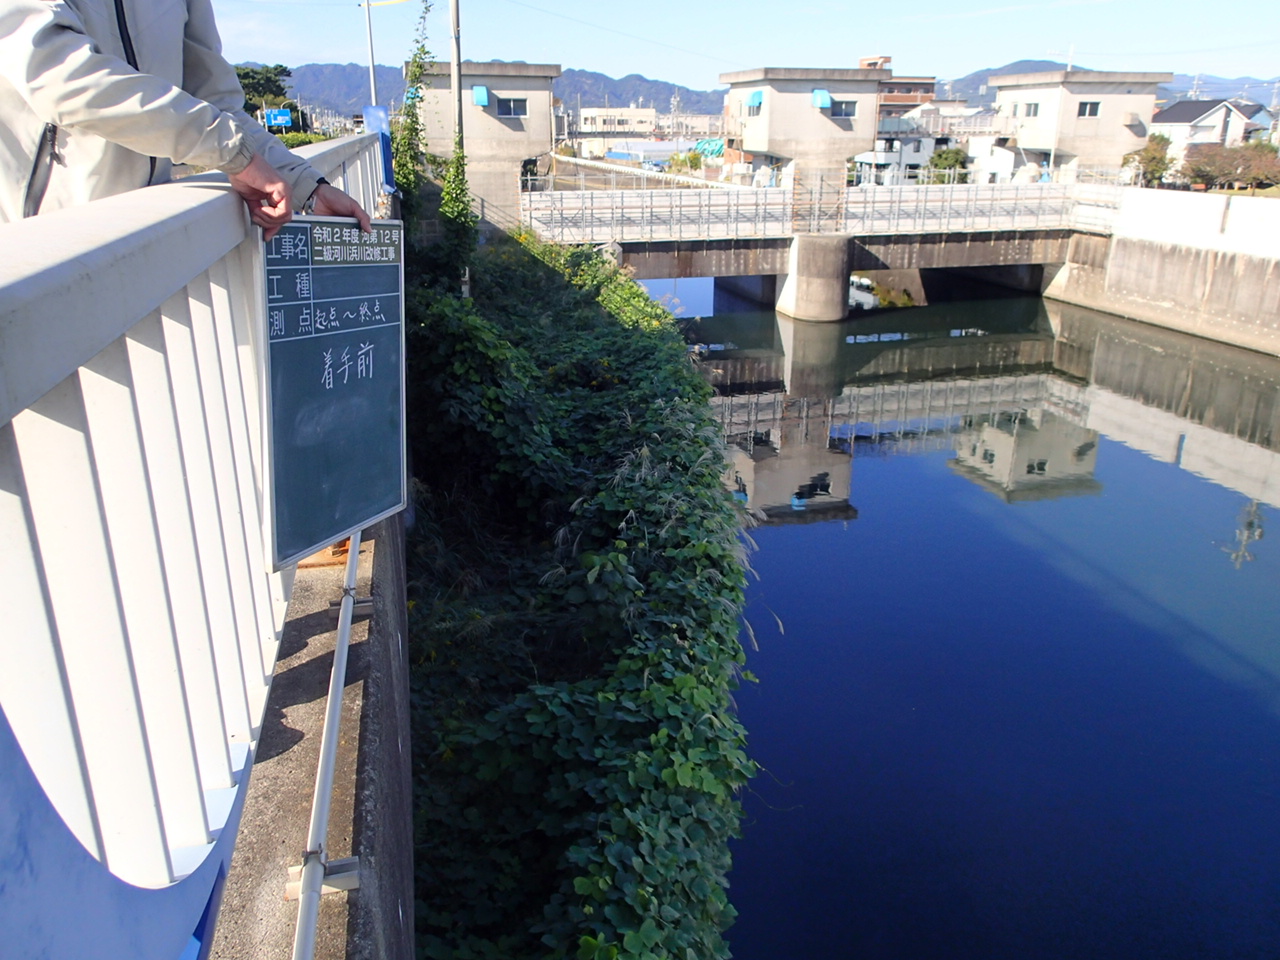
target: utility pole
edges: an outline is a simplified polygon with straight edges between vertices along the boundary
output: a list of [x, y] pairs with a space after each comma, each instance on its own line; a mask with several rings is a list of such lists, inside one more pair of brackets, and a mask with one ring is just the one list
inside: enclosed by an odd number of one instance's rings
[[374, 106], [378, 105], [375, 70], [375, 60], [371, 16], [372, 0], [367, 0], [364, 5], [366, 12], [366, 21], [368, 41], [369, 63], [370, 104]]
[[451, 56], [451, 83], [453, 90], [455, 105], [455, 148], [458, 153], [463, 153], [463, 99], [461, 77], [461, 54], [459, 0], [450, 0], [451, 34], [452, 49]]

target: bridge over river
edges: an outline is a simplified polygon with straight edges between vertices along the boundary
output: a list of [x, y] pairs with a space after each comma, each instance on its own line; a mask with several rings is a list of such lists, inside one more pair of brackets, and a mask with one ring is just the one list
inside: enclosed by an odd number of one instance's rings
[[1274, 229], [1274, 202], [1266, 198], [1232, 197], [1086, 183], [917, 185], [853, 187], [820, 183], [786, 188], [706, 187], [672, 184], [670, 189], [530, 190], [520, 195], [523, 226], [549, 242], [608, 246], [637, 279], [684, 277], [778, 277], [774, 301], [778, 309], [799, 320], [840, 321], [847, 314], [846, 279], [852, 271], [962, 269], [1014, 288], [1280, 355], [1280, 237]]
[[699, 276], [775, 276], [785, 278], [778, 286], [777, 303], [784, 312], [801, 319], [834, 320], [846, 315], [845, 282], [850, 270], [1018, 267], [1066, 262], [1073, 233], [1110, 234], [1123, 188], [1099, 185], [1042, 183], [984, 185], [968, 184], [853, 187], [818, 184], [806, 187], [701, 189], [532, 191], [522, 194], [522, 217], [527, 228], [552, 242], [611, 245], [619, 261], [640, 278]]

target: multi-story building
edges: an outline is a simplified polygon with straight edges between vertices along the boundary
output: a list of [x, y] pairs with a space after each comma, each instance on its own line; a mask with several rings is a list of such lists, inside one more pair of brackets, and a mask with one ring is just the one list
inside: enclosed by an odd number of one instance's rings
[[854, 159], [854, 173], [857, 184], [878, 184], [882, 185], [912, 183], [920, 180], [934, 153], [950, 147], [953, 143], [949, 137], [932, 133], [903, 118], [882, 118], [874, 150], [858, 154]]
[[748, 161], [757, 169], [768, 167], [809, 180], [823, 177], [843, 182], [848, 159], [873, 147], [877, 135], [880, 83], [892, 75], [885, 69], [774, 68], [770, 67], [722, 74], [719, 81], [729, 86], [725, 102], [727, 162]]
[[1144, 146], [1151, 129], [1158, 84], [1172, 82], [1171, 73], [1141, 73], [1072, 70], [991, 77], [989, 83], [997, 88], [996, 107], [1002, 119], [1006, 121], [1019, 149], [1044, 154], [1051, 169], [1067, 168], [1076, 172], [1090, 168], [1119, 169], [1125, 155]]
[[656, 108], [630, 106], [626, 107], [583, 107], [578, 112], [577, 135], [590, 138], [603, 137], [635, 138], [652, 136], [658, 128], [658, 114]]
[[[463, 127], [470, 192], [484, 221], [505, 228], [519, 223], [519, 195], [522, 170], [526, 164], [552, 151], [557, 122], [553, 109], [552, 81], [562, 73], [560, 65], [501, 62], [463, 62], [460, 69], [463, 92]], [[450, 63], [440, 62], [427, 66], [428, 82], [424, 84], [416, 101], [428, 149], [439, 156], [452, 156], [455, 130], [455, 102], [450, 82]]]
[[[935, 98], [936, 77], [891, 76], [880, 82], [878, 114], [881, 119], [898, 118], [919, 105], [929, 102]], [[860, 69], [876, 69], [889, 70], [893, 58], [888, 56], [862, 58], [859, 62]]]
[[1170, 141], [1169, 155], [1177, 161], [1185, 159], [1188, 149], [1201, 145], [1238, 146], [1253, 139], [1264, 140], [1268, 137], [1274, 120], [1272, 113], [1260, 104], [1242, 100], [1187, 100], [1173, 103], [1153, 116], [1150, 132], [1168, 137]]

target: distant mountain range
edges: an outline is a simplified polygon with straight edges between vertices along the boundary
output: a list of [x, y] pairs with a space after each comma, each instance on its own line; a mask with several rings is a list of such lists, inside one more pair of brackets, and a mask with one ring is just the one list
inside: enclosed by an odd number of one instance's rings
[[[720, 113], [723, 105], [723, 91], [697, 91], [668, 82], [653, 80], [634, 74], [620, 79], [589, 71], [566, 69], [554, 83], [552, 92], [570, 109], [576, 109], [580, 102], [583, 107], [624, 106], [654, 106], [662, 113], [670, 113], [673, 97], [679, 96], [679, 110], [684, 113], [703, 114]], [[292, 77], [286, 82], [291, 95], [309, 105], [325, 107], [346, 115], [360, 112], [369, 99], [368, 67], [355, 64], [305, 64], [292, 69]], [[379, 66], [375, 73], [381, 102], [402, 101], [405, 87], [399, 68]]]
[[679, 98], [678, 111], [688, 114], [720, 114], [723, 110], [724, 90], [698, 91], [663, 81], [652, 80], [636, 74], [617, 79], [595, 72], [567, 68], [553, 84], [553, 92], [569, 110], [576, 110], [580, 102], [583, 107], [626, 106], [644, 106], [656, 108], [660, 114], [671, 113], [674, 98]]
[[[678, 95], [680, 112], [695, 114], [719, 114], [722, 110], [724, 90], [701, 91], [633, 74], [617, 80], [600, 73], [569, 68], [554, 83], [553, 92], [567, 108], [615, 106], [653, 106], [661, 113], [670, 113], [673, 97]], [[369, 98], [367, 67], [356, 64], [307, 64], [293, 68], [288, 84], [291, 94], [309, 106], [325, 107], [344, 115], [359, 113]], [[1200, 99], [1244, 97], [1269, 105], [1275, 80], [1261, 80], [1253, 77], [1231, 78], [1177, 74], [1172, 83], [1159, 89], [1162, 100], [1186, 99], [1198, 83]], [[939, 86], [938, 97], [948, 96], [985, 106], [994, 102], [996, 90], [988, 81], [994, 76], [1066, 69], [1065, 63], [1046, 60], [1018, 60], [1000, 67], [979, 70]], [[382, 103], [403, 101], [404, 84], [399, 67], [378, 66], [376, 72], [379, 96]]]
[[[345, 116], [361, 113], [370, 98], [368, 66], [355, 64], [306, 64], [292, 68], [292, 77], [285, 82], [291, 96], [302, 101], [306, 106], [327, 108]], [[378, 65], [375, 71], [379, 99], [382, 105], [394, 101], [397, 105], [403, 101], [405, 85], [400, 68]]]
[[989, 85], [990, 78], [994, 76], [1064, 70], [1068, 65], [1060, 62], [1044, 60], [1018, 60], [1000, 67], [982, 69], [955, 80], [938, 84], [937, 97], [958, 100], [965, 100], [972, 106], [988, 106], [995, 102], [996, 88]]

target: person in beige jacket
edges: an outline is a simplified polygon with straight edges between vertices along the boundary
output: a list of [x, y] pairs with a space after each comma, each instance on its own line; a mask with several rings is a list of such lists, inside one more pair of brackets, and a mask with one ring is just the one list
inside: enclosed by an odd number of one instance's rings
[[233, 67], [223, 58], [211, 0], [0, 0], [0, 222], [12, 221], [168, 180], [174, 163], [201, 165], [223, 171], [268, 239], [304, 205], [323, 215], [355, 217], [368, 230], [369, 216], [353, 198], [334, 187], [244, 112], [244, 96]]

